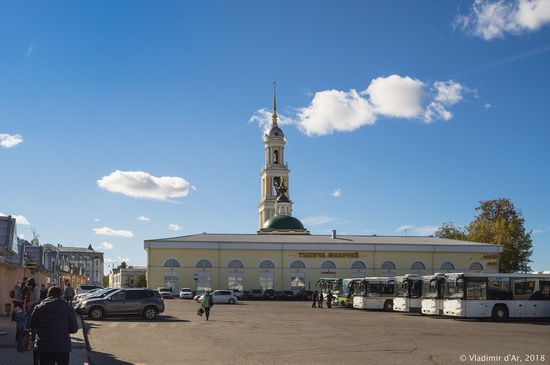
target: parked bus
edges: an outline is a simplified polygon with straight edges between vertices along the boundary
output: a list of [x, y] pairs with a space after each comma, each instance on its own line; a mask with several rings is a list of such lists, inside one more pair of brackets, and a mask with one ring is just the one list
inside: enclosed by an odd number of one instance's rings
[[490, 317], [496, 320], [503, 320], [509, 318], [550, 318], [550, 275], [546, 274], [482, 273], [446, 273], [444, 315], [466, 318], [485, 318]]
[[346, 278], [342, 279], [337, 299], [337, 305], [342, 306], [353, 308], [353, 296], [357, 283], [363, 279], [351, 278]]
[[357, 309], [383, 309], [387, 311], [393, 311], [393, 300], [395, 284], [394, 278], [386, 277], [367, 277], [358, 281], [358, 286], [353, 297], [353, 307]]
[[422, 288], [421, 309], [421, 313], [427, 315], [442, 315], [443, 313], [445, 278], [445, 273], [436, 273], [432, 275], [426, 275], [422, 277], [423, 286]]
[[327, 294], [330, 290], [333, 295], [333, 304], [337, 304], [338, 297], [340, 292], [341, 288], [342, 279], [336, 278], [320, 278], [316, 283], [316, 287], [318, 287], [321, 295], [323, 295], [325, 299]]
[[407, 274], [403, 276], [395, 276], [395, 292], [393, 302], [393, 311], [410, 312], [414, 312], [421, 313], [422, 281], [422, 276], [415, 274]]

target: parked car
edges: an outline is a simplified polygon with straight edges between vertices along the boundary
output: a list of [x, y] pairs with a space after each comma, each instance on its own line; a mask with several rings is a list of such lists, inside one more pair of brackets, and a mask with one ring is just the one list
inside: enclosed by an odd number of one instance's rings
[[[216, 290], [212, 292], [211, 293], [214, 304], [222, 304], [226, 303], [229, 304], [233, 304], [237, 303], [239, 299], [234, 295], [232, 291], [228, 290]], [[204, 295], [205, 294], [202, 294], [198, 296], [196, 300], [201, 304], [203, 299]]]
[[193, 299], [194, 295], [193, 296], [193, 291], [189, 288], [182, 288], [179, 295], [180, 299]]
[[97, 289], [102, 289], [105, 287], [98, 285], [78, 285], [75, 290], [75, 295], [86, 293], [92, 290]]
[[104, 289], [100, 289], [97, 291], [91, 291], [85, 294], [81, 297], [74, 301], [73, 305], [74, 309], [78, 312], [79, 308], [83, 307], [88, 300], [93, 299], [99, 298], [103, 298], [112, 293], [119, 290], [121, 288], [106, 288]]
[[78, 294], [75, 294], [74, 298], [73, 296], [73, 301], [76, 302], [80, 300], [85, 297], [87, 297], [97, 292], [104, 290], [105, 289], [100, 288], [96, 288], [86, 292], [82, 292]]
[[125, 316], [130, 315], [137, 316], [141, 316], [146, 319], [152, 319], [156, 318], [158, 314], [164, 312], [165, 308], [164, 301], [159, 292], [152, 289], [134, 288], [128, 289], [122, 288], [115, 291], [103, 298], [93, 298], [86, 301], [84, 306], [79, 309], [79, 313], [86, 315], [91, 319], [96, 320], [100, 320], [107, 316]]
[[232, 292], [239, 300], [242, 298], [242, 294], [240, 290], [238, 289], [226, 289]]
[[265, 300], [266, 299], [276, 299], [276, 293], [274, 289], [265, 289], [263, 295]]
[[158, 292], [161, 294], [162, 298], [173, 299], [172, 291], [171, 288], [158, 287]]
[[296, 298], [293, 291], [289, 290], [284, 290], [280, 292], [279, 299], [282, 300], [295, 300]]
[[263, 299], [263, 293], [261, 289], [253, 289], [249, 292], [248, 297], [248, 299], [251, 300]]
[[295, 298], [296, 300], [300, 300], [307, 301], [307, 300], [311, 301], [313, 298], [313, 292], [309, 290], [302, 290], [304, 291], [300, 291], [295, 294]]

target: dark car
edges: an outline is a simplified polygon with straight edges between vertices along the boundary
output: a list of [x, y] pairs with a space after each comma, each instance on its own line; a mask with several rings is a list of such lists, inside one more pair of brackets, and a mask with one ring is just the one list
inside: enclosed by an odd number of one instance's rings
[[294, 295], [296, 300], [311, 301], [313, 298], [313, 292], [309, 290], [302, 290], [304, 291], [300, 291]]
[[280, 295], [279, 299], [284, 300], [295, 300], [296, 298], [294, 292], [290, 290], [283, 290]]
[[248, 299], [253, 300], [263, 299], [263, 293], [261, 289], [252, 289], [248, 294]]
[[276, 291], [273, 289], [265, 289], [263, 295], [265, 300], [266, 299], [276, 299]]
[[125, 316], [130, 315], [137, 316], [141, 316], [147, 319], [152, 319], [156, 318], [158, 314], [164, 312], [165, 308], [164, 301], [160, 294], [157, 290], [137, 288], [126, 289], [122, 288], [103, 298], [90, 299], [86, 301], [83, 307], [79, 308], [79, 312], [86, 315], [93, 320], [100, 320], [107, 316]]

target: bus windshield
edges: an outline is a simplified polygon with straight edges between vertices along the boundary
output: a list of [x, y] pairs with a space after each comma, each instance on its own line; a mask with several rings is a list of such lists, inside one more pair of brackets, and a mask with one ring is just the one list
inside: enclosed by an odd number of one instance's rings
[[433, 278], [428, 281], [423, 282], [423, 297], [428, 298], [438, 298], [438, 283], [437, 278]]
[[460, 276], [459, 277], [449, 278], [447, 279], [445, 287], [445, 299], [464, 299], [464, 278]]

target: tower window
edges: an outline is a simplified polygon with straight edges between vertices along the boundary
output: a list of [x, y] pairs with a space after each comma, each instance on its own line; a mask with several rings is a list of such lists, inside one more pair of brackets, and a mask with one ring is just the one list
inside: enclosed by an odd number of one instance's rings
[[275, 150], [273, 156], [273, 161], [274, 159], [273, 163], [275, 164], [279, 164], [279, 154], [278, 150]]

